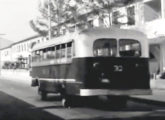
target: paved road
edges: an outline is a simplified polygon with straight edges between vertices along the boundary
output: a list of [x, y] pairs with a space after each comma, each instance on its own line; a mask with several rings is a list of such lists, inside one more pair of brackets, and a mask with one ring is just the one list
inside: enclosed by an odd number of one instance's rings
[[[0, 82], [0, 94], [1, 95], [0, 100], [0, 111], [4, 111], [0, 113], [0, 120], [3, 118], [8, 118], [8, 114], [12, 117], [14, 117], [16, 113], [16, 115], [15, 120], [24, 118], [28, 120], [34, 119], [35, 120], [39, 119], [40, 120], [59, 119], [76, 120], [88, 120], [90, 119], [95, 120], [99, 119], [104, 120], [115, 119], [128, 120], [126, 119], [133, 120], [144, 120], [148, 119], [153, 120], [165, 120], [165, 106], [147, 105], [149, 104], [142, 103], [138, 103], [130, 100], [128, 103], [127, 107], [123, 109], [112, 109], [106, 106], [106, 103], [104, 99], [97, 101], [98, 105], [99, 106], [95, 106], [89, 105], [85, 107], [80, 107], [68, 109], [63, 108], [61, 104], [59, 96], [51, 95], [49, 95], [49, 97], [47, 101], [41, 101], [39, 96], [37, 94], [37, 89], [29, 86], [26, 84], [21, 83], [13, 81], [1, 79]], [[9, 114], [5, 111], [10, 111], [10, 114]], [[46, 119], [45, 118], [46, 115]]]
[[35, 107], [22, 101], [16, 98], [6, 94], [5, 93], [0, 91], [0, 120], [62, 120], [62, 119], [47, 112], [44, 112], [42, 109], [34, 108]]

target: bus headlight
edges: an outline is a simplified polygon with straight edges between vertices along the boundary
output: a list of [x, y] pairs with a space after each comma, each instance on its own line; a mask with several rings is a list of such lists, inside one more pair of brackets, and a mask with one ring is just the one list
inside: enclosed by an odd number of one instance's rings
[[97, 62], [93, 63], [93, 67], [96, 68], [100, 67], [99, 66], [99, 64], [100, 63]]
[[110, 80], [106, 78], [104, 78], [100, 81], [103, 83], [110, 83]]

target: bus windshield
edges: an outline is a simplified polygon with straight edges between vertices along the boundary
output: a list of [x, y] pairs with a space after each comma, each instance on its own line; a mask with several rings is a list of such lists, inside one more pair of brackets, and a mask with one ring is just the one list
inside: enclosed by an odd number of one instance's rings
[[94, 44], [93, 48], [94, 52], [94, 56], [116, 56], [117, 54], [117, 40], [115, 39], [99, 39], [95, 41]]
[[119, 52], [120, 56], [125, 57], [140, 57], [141, 55], [141, 47], [140, 43], [136, 40], [128, 39], [120, 39], [119, 42]]
[[[104, 39], [99, 39], [94, 42], [93, 48], [94, 56], [105, 56], [116, 57], [118, 52], [119, 52], [119, 56], [124, 57], [140, 57], [141, 55], [141, 46], [139, 41], [131, 39], [119, 39], [119, 43], [117, 43], [117, 40], [112, 38], [108, 39], [106, 38], [102, 38]], [[118, 49], [120, 50], [117, 50]]]

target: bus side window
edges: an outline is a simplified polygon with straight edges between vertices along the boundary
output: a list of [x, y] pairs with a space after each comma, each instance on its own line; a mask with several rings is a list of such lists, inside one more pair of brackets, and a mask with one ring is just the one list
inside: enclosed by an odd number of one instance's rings
[[32, 52], [32, 62], [35, 62], [35, 52]]
[[56, 58], [59, 59], [60, 57], [60, 53], [61, 53], [60, 49], [60, 45], [57, 45], [56, 48]]
[[33, 62], [36, 62], [36, 51], [34, 51]]
[[72, 56], [72, 42], [68, 42], [70, 43], [67, 43], [67, 58], [71, 58]]
[[66, 54], [65, 56], [66, 53], [65, 50], [66, 52], [66, 46], [67, 45], [63, 44], [61, 46], [61, 58], [65, 58]]
[[71, 47], [71, 53], [72, 57], [75, 56], [75, 42], [73, 41], [70, 43], [72, 44]]
[[42, 61], [43, 52], [42, 48], [39, 52], [39, 61]]
[[36, 51], [35, 52], [35, 62], [39, 61], [39, 50], [38, 50]]
[[46, 60], [47, 59], [46, 50], [47, 49], [43, 49], [43, 60]]
[[32, 52], [32, 62], [35, 62], [35, 52]]
[[47, 48], [47, 59], [53, 59], [54, 57], [54, 47], [51, 47]]
[[53, 55], [54, 53], [54, 58], [56, 58], [56, 46], [54, 46], [54, 50]]

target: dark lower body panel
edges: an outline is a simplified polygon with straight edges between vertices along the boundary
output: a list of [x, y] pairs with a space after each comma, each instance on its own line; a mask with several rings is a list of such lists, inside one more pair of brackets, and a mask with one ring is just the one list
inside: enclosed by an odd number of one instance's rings
[[148, 64], [148, 60], [145, 58], [111, 58], [101, 57], [95, 58], [92, 57], [88, 58], [77, 58], [73, 59], [71, 64], [63, 64], [53, 65], [41, 66], [33, 67], [32, 70], [31, 74], [34, 79], [38, 79], [39, 83], [40, 89], [43, 90], [50, 92], [60, 92], [62, 88], [66, 90], [64, 91], [68, 94], [84, 96], [101, 95], [128, 95], [135, 94], [133, 95], [142, 94], [149, 94], [151, 93], [150, 88], [150, 84]]

